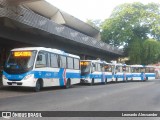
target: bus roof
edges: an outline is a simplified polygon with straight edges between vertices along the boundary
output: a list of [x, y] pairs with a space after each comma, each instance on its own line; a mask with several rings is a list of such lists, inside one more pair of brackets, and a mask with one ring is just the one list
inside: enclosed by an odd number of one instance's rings
[[144, 66], [147, 67], [155, 68], [155, 66], [149, 65]]
[[145, 67], [142, 65], [131, 65], [131, 67]]
[[86, 61], [96, 63], [104, 63], [104, 61], [100, 60], [80, 60], [82, 61]]
[[17, 48], [10, 50], [13, 51], [21, 51], [34, 50], [40, 51], [41, 50], [54, 53], [59, 54], [66, 56], [68, 56], [80, 59], [80, 57], [79, 56], [67, 53], [64, 52], [64, 51], [56, 49], [49, 48], [41, 47], [25, 47], [23, 48]]

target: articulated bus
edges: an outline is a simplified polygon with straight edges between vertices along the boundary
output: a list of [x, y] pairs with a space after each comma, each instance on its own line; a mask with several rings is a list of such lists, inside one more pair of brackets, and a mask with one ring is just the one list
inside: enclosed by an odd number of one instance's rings
[[6, 86], [20, 86], [33, 87], [35, 91], [40, 91], [40, 89], [44, 87], [57, 86], [65, 86], [63, 87], [68, 88], [73, 84], [81, 83], [80, 82], [80, 57], [78, 56], [66, 53], [63, 51], [55, 49], [40, 47], [29, 47], [27, 48], [19, 48], [11, 50], [9, 57], [4, 67], [3, 75], [2, 80], [3, 78], [3, 85]]
[[145, 67], [145, 72], [146, 80], [154, 80], [156, 77], [155, 71], [155, 67], [153, 66], [148, 65], [146, 66]]
[[81, 66], [81, 83], [90, 83], [88, 84], [93, 85], [95, 83], [102, 83], [106, 84], [107, 82], [107, 80], [105, 76], [104, 67], [104, 62], [100, 60], [81, 60], [80, 64]]
[[133, 80], [142, 80], [142, 81], [146, 80], [145, 69], [146, 68], [142, 65], [131, 65], [132, 81]]

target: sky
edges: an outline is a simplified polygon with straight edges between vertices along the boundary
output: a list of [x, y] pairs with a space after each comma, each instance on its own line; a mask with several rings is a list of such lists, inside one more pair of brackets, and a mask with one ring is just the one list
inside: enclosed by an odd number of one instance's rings
[[88, 20], [86, 19], [97, 20], [99, 19], [102, 20], [102, 21], [108, 18], [112, 12], [115, 7], [121, 4], [126, 3], [140, 2], [144, 4], [146, 4], [152, 2], [156, 3], [160, 3], [160, 0], [45, 0], [47, 1], [56, 7], [60, 9], [77, 18], [85, 22]]

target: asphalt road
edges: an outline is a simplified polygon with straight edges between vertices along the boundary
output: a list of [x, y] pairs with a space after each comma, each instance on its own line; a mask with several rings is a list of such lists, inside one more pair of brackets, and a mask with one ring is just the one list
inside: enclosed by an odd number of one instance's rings
[[96, 85], [92, 86], [82, 85], [74, 85], [71, 89], [53, 88], [46, 88], [44, 89], [40, 92], [36, 93], [31, 90], [19, 88], [15, 89], [6, 87], [0, 90], [0, 111], [160, 111], [160, 80], [150, 80], [152, 81], [142, 82], [135, 82], [119, 83], [115, 83], [104, 85]]

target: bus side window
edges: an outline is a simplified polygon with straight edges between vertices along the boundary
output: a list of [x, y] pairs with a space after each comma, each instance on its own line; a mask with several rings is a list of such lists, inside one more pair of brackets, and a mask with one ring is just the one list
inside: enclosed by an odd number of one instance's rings
[[116, 66], [115, 72], [118, 73], [116, 72], [120, 72], [120, 67], [118, 66]]
[[101, 64], [100, 63], [101, 71], [104, 72], [104, 66], [105, 65]]
[[101, 72], [101, 66], [98, 62], [98, 71]]
[[126, 68], [126, 66], [123, 66], [122, 69], [123, 71], [127, 71]]
[[108, 65], [108, 71], [107, 69], [108, 72], [112, 72], [112, 69], [110, 65]]
[[66, 63], [67, 65], [66, 61], [66, 57], [64, 56], [60, 56], [60, 68], [66, 68]]
[[73, 58], [69, 57], [67, 57], [67, 68], [69, 69], [73, 69], [74, 65], [73, 64]]
[[42, 55], [39, 54], [37, 57], [37, 62], [42, 61]]
[[58, 55], [54, 54], [51, 54], [51, 67], [56, 68], [58, 68]]
[[79, 70], [80, 68], [80, 63], [79, 59], [74, 58], [74, 69]]
[[45, 52], [39, 52], [38, 57], [37, 55], [36, 67], [47, 67], [47, 62], [48, 64], [47, 60], [48, 54]]
[[92, 72], [96, 71], [96, 65], [93, 63], [92, 62], [92, 67], [91, 72], [94, 73]]
[[101, 68], [99, 63], [96, 63], [96, 71], [101, 71]]
[[110, 72], [110, 68], [111, 69], [109, 65], [105, 65], [104, 68], [105, 73], [106, 72]]

